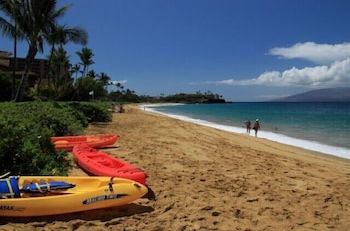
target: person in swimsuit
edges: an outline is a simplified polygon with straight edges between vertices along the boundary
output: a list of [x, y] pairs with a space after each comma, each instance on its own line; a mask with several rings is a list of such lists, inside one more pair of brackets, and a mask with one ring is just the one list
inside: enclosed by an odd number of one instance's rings
[[253, 128], [255, 131], [255, 136], [257, 137], [258, 130], [260, 130], [260, 126], [259, 119], [256, 119], [255, 124], [254, 122]]
[[248, 119], [245, 123], [248, 135], [249, 133], [250, 135], [251, 125], [251, 121], [249, 120]]

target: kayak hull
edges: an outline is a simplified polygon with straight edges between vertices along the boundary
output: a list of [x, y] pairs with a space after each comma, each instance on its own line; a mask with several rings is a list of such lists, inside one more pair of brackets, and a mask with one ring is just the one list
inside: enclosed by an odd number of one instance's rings
[[58, 150], [63, 150], [70, 151], [73, 149], [74, 145], [81, 144], [83, 143], [88, 145], [91, 147], [98, 148], [107, 146], [112, 145], [118, 140], [119, 136], [115, 134], [108, 134], [106, 135], [85, 136], [76, 136], [56, 137], [51, 137], [51, 142], [55, 145], [55, 149]]
[[138, 168], [120, 159], [107, 154], [103, 152], [90, 147], [85, 144], [75, 145], [73, 149], [73, 154], [78, 165], [87, 172], [97, 176], [107, 176], [124, 178], [136, 181], [144, 185], [146, 184], [146, 178], [147, 176], [145, 172]]
[[33, 194], [22, 193], [22, 198], [4, 199], [0, 199], [0, 216], [17, 217], [26, 217], [52, 215], [99, 209], [124, 205], [129, 203], [141, 197], [147, 193], [147, 188], [141, 184], [130, 180], [120, 178], [100, 177], [59, 177], [40, 176], [36, 177], [19, 177], [19, 183], [20, 187], [26, 183], [48, 181], [64, 181], [76, 185], [75, 187], [59, 192], [42, 195], [33, 196]]

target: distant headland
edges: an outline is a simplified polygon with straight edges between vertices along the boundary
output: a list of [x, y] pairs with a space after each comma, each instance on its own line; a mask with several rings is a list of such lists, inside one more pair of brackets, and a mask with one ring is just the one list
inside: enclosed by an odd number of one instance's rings
[[226, 100], [222, 98], [224, 97], [222, 95], [216, 94], [209, 91], [207, 92], [202, 92], [198, 91], [195, 93], [179, 93], [171, 95], [165, 96], [138, 96], [139, 103], [140, 102], [162, 103], [191, 103], [189, 104], [196, 103], [204, 103], [208, 104], [215, 103], [226, 103]]
[[339, 87], [337, 88], [330, 88], [314, 90], [303, 93], [290, 96], [273, 100], [273, 102], [350, 102], [350, 87]]

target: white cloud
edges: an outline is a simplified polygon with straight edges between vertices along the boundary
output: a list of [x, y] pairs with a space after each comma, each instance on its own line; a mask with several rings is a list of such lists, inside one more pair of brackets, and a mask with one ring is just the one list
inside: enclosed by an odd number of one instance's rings
[[127, 80], [112, 80], [114, 81], [110, 81], [110, 84], [116, 85], [118, 83], [122, 84], [126, 84], [127, 82]]
[[307, 42], [303, 43], [298, 43], [290, 47], [281, 47], [273, 48], [269, 50], [268, 54], [273, 55], [279, 56], [280, 58], [293, 59], [298, 58], [308, 60], [316, 63], [329, 64], [335, 61], [338, 61], [350, 58], [350, 43], [332, 44], [319, 44], [312, 42]]
[[342, 86], [346, 85], [350, 85], [350, 57], [342, 61], [337, 61], [328, 66], [326, 65], [311, 67], [307, 67], [300, 69], [294, 67], [288, 70], [282, 72], [276, 71], [265, 72], [256, 78], [244, 80], [240, 80], [230, 79], [218, 81], [208, 81], [204, 83], [208, 84], [239, 85], [244, 86], [255, 85], [278, 86], [299, 86], [315, 88], [328, 87]]
[[285, 87], [291, 86], [298, 87], [321, 88], [325, 87], [350, 86], [350, 43], [334, 44], [319, 44], [312, 42], [306, 42], [304, 43], [298, 43], [290, 47], [282, 48], [274, 48], [269, 51], [269, 55], [276, 55], [282, 58], [291, 59], [298, 58], [308, 60], [317, 63], [322, 63], [318, 66], [299, 68], [294, 67], [283, 72], [275, 71], [266, 72], [260, 75], [256, 78], [239, 80], [235, 79], [229, 79], [218, 81], [208, 81], [204, 84], [232, 85], [241, 86], [259, 85]]

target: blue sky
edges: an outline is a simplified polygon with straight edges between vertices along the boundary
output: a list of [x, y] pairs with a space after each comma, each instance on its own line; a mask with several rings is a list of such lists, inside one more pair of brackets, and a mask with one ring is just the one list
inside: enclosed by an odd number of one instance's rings
[[[349, 28], [350, 16], [350, 2], [343, 0], [326, 1], [318, 0], [263, 0], [236, 0], [114, 0], [60, 0], [60, 5], [74, 3], [61, 22], [72, 26], [77, 25], [85, 28], [89, 34], [89, 48], [93, 49], [95, 63], [91, 68], [99, 72], [105, 72], [111, 76], [113, 80], [127, 80], [125, 86], [134, 90], [140, 94], [156, 95], [210, 90], [223, 95], [227, 99], [235, 101], [260, 101], [301, 92], [316, 88], [350, 85], [348, 74], [350, 75], [350, 32]], [[75, 45], [66, 45], [74, 64], [79, 61], [74, 52], [82, 47]], [[0, 37], [0, 50], [10, 50], [13, 44], [7, 39]], [[25, 55], [27, 44], [21, 44], [19, 51], [20, 55]]]

